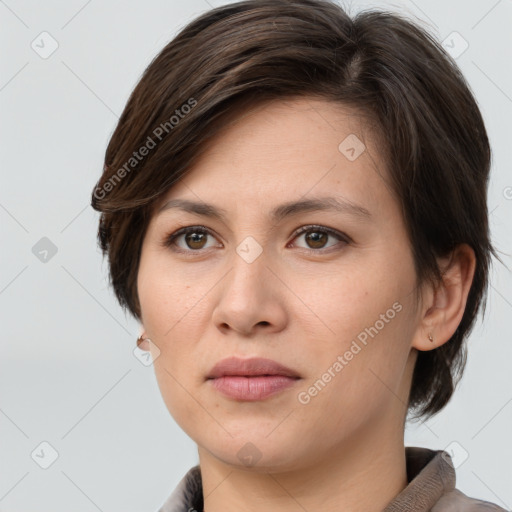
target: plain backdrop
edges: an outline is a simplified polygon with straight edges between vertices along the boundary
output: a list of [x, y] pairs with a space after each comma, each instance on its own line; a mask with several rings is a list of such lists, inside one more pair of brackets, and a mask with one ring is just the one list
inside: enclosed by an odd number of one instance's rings
[[[101, 172], [105, 148], [129, 95], [150, 60], [190, 19], [223, 3], [211, 0], [163, 1], [65, 1], [6, 0], [0, 2], [1, 41], [0, 90], [0, 211], [1, 233], [0, 298], [1, 323], [0, 388], [0, 511], [18, 512], [156, 511], [188, 469], [198, 462], [196, 446], [176, 424], [162, 401], [152, 366], [145, 366], [133, 351], [140, 326], [122, 311], [108, 286], [107, 267], [96, 244], [97, 214], [90, 206], [90, 193]], [[505, 266], [495, 262], [486, 313], [470, 337], [467, 371], [451, 403], [434, 419], [407, 426], [406, 445], [450, 450], [457, 465], [457, 487], [468, 495], [490, 500], [510, 510], [512, 503], [512, 387], [510, 365], [512, 354], [512, 276]], [[489, 194], [489, 207], [493, 241], [510, 268], [512, 241], [511, 119], [512, 115], [512, 1], [504, 0], [466, 1], [406, 0], [399, 2], [346, 2], [351, 13], [367, 7], [387, 8], [415, 19], [451, 48], [481, 107], [493, 148], [493, 166]]]

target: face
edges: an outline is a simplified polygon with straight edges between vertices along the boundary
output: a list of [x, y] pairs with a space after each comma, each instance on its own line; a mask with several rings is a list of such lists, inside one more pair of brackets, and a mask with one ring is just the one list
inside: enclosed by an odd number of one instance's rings
[[[382, 441], [382, 436], [402, 436], [406, 402], [414, 360], [411, 343], [418, 326], [413, 257], [398, 203], [391, 193], [379, 148], [355, 111], [320, 99], [303, 98], [268, 102], [252, 109], [222, 130], [185, 177], [169, 190], [150, 221], [143, 243], [138, 278], [138, 290], [144, 330], [149, 338], [157, 380], [166, 406], [178, 424], [198, 444], [200, 455], [240, 467], [257, 458], [259, 468], [289, 469], [331, 458], [352, 448]], [[237, 376], [209, 379], [215, 364], [231, 355], [244, 360], [257, 357], [270, 359], [292, 370], [295, 377], [257, 377]], [[210, 208], [192, 208], [175, 200], [209, 204]]]

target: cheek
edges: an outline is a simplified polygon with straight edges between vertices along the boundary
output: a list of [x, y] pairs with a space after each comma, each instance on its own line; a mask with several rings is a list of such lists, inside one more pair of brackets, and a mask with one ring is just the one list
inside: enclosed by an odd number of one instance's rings
[[[305, 337], [305, 343], [302, 348], [313, 366], [307, 385], [318, 383], [318, 398], [310, 399], [319, 403], [338, 403], [342, 409], [367, 411], [378, 406], [379, 401], [393, 399], [393, 394], [388, 388], [395, 390], [399, 387], [409, 352], [415, 324], [414, 295], [415, 275], [412, 260], [404, 261], [394, 268], [383, 260], [380, 264], [369, 264], [334, 274], [319, 281], [320, 286], [304, 288], [301, 293], [308, 298], [309, 316], [312, 320], [305, 325], [311, 330]], [[316, 336], [312, 325], [316, 325]]]
[[169, 264], [165, 259], [147, 251], [143, 251], [141, 257], [137, 279], [138, 294], [141, 307], [142, 319], [143, 324], [150, 338], [162, 343], [171, 335], [179, 321], [186, 316], [193, 306], [196, 294], [189, 284], [177, 275], [176, 269], [171, 268]]
[[345, 265], [335, 271], [331, 270], [324, 275], [317, 273], [309, 278], [294, 279], [294, 296], [289, 303], [292, 309], [289, 314], [300, 318], [301, 327], [308, 330], [307, 335], [312, 339], [319, 339], [338, 344], [340, 349], [346, 343], [360, 335], [362, 339], [369, 336], [368, 329], [375, 333], [375, 324], [379, 333], [391, 330], [389, 326], [394, 323], [399, 314], [398, 310], [403, 308], [409, 300], [414, 284], [414, 274], [406, 265], [397, 265], [401, 272], [391, 269], [388, 264], [362, 260], [356, 265]]
[[200, 330], [204, 327], [200, 320], [205, 314], [206, 301], [200, 301], [205, 292], [202, 287], [196, 287], [178, 275], [175, 268], [171, 270], [165, 262], [159, 261], [156, 255], [142, 252], [137, 280], [142, 322], [146, 333], [156, 346], [153, 366], [162, 397], [169, 411], [179, 422], [184, 410], [188, 416], [197, 414], [194, 407], [190, 407], [191, 395], [186, 391], [192, 388], [191, 381], [197, 374], [197, 340], [202, 339]]

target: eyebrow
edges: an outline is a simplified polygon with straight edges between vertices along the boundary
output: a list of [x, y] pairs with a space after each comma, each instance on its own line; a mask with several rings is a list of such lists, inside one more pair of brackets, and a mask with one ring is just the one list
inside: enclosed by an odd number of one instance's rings
[[[320, 198], [308, 199], [288, 202], [278, 206], [271, 211], [269, 215], [271, 221], [278, 222], [287, 217], [305, 212], [320, 211], [334, 211], [345, 214], [349, 214], [362, 220], [369, 221], [372, 216], [370, 212], [362, 206], [358, 205], [346, 200], [341, 200], [334, 197], [322, 197]], [[158, 213], [171, 209], [176, 208], [187, 212], [218, 219], [225, 224], [227, 216], [227, 210], [202, 202], [197, 202], [186, 199], [171, 199], [160, 208]]]

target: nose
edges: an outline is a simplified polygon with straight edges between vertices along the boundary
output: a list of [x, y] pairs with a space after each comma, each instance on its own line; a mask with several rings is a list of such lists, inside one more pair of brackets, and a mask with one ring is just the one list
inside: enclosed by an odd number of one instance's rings
[[263, 250], [256, 258], [247, 257], [242, 243], [231, 261], [231, 268], [219, 285], [214, 309], [212, 315], [212, 319], [217, 328], [224, 333], [232, 331], [248, 336], [260, 333], [267, 333], [278, 332], [285, 327], [287, 315], [285, 306], [286, 300], [287, 288], [277, 276], [276, 270]]

